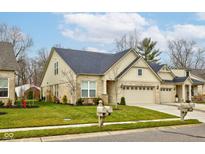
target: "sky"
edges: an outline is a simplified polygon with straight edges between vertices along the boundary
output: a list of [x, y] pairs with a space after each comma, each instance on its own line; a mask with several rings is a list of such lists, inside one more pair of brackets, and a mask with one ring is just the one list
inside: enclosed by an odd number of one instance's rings
[[168, 40], [180, 39], [193, 40], [197, 42], [198, 46], [205, 47], [205, 13], [158, 13], [144, 12], [142, 13], [0, 13], [0, 23], [5, 23], [11, 26], [15, 25], [21, 28], [22, 32], [29, 35], [33, 40], [34, 44], [28, 51], [28, 56], [35, 56], [40, 48], [46, 48], [49, 50], [56, 44], [60, 44], [63, 48], [80, 49], [98, 52], [114, 52], [116, 49], [114, 42], [114, 40], [125, 34], [132, 33], [136, 31], [139, 36], [139, 40], [145, 37], [151, 37], [153, 41], [157, 41], [157, 47], [162, 51], [161, 60], [164, 64], [169, 58], [166, 51], [168, 51], [167, 44]]

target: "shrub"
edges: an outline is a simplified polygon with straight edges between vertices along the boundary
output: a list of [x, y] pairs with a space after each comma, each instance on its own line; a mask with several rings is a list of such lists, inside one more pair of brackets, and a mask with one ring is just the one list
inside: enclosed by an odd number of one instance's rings
[[67, 97], [65, 94], [62, 99], [63, 104], [66, 104], [68, 102]]
[[93, 98], [93, 103], [96, 105], [98, 105], [99, 101], [102, 100], [100, 97], [96, 97], [98, 98]]
[[0, 101], [0, 106], [4, 106], [4, 105], [3, 101]]
[[12, 100], [10, 99], [9, 98], [6, 105], [8, 108], [12, 107]]
[[125, 97], [121, 97], [120, 105], [126, 105]]
[[28, 93], [27, 99], [33, 99], [33, 91], [30, 90]]
[[84, 99], [80, 98], [76, 101], [76, 105], [79, 106], [83, 105]]

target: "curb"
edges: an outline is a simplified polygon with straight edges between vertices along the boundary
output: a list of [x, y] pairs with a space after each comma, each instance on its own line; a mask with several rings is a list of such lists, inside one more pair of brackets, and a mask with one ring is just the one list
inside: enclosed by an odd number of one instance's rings
[[67, 140], [77, 139], [81, 138], [98, 137], [104, 136], [115, 135], [127, 134], [137, 132], [142, 132], [158, 130], [165, 130], [170, 128], [175, 129], [185, 127], [190, 127], [199, 125], [203, 125], [201, 124], [188, 124], [190, 125], [186, 125], [170, 126], [166, 126], [150, 128], [133, 129], [129, 130], [113, 131], [97, 132], [93, 133], [89, 133], [75, 134], [65, 135], [51, 136], [43, 137], [27, 138], [21, 139], [7, 140], [2, 142], [57, 142]]

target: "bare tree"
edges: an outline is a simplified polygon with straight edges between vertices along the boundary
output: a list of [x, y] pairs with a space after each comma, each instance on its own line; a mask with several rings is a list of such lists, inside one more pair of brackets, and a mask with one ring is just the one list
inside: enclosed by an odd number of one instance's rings
[[130, 48], [136, 49], [137, 51], [137, 47], [139, 42], [138, 34], [135, 29], [132, 33], [126, 34], [119, 38], [115, 39], [115, 43], [117, 52], [120, 52]]
[[198, 48], [196, 47], [196, 43], [193, 41], [187, 41], [183, 39], [179, 39], [181, 40], [173, 40], [168, 42], [169, 53], [171, 60], [172, 65], [177, 68], [185, 68], [189, 69], [194, 68], [200, 69], [204, 68], [205, 62], [204, 58], [205, 51], [200, 48]]
[[28, 82], [32, 75], [32, 73], [29, 68], [30, 66], [28, 58], [25, 56], [21, 56], [21, 58], [20, 56], [18, 60], [19, 68], [18, 72], [17, 76], [18, 74], [17, 83], [19, 85], [24, 84], [28, 83]]
[[199, 48], [196, 53], [194, 57], [194, 61], [193, 66], [194, 64], [193, 68], [196, 69], [205, 69], [205, 50], [200, 48]]
[[17, 83], [18, 85], [23, 84], [27, 82], [26, 80], [28, 75], [25, 73], [28, 73], [27, 68], [27, 63], [25, 57], [26, 59], [26, 53], [25, 53], [27, 49], [31, 47], [33, 45], [33, 41], [32, 41], [31, 37], [30, 37], [22, 32], [21, 29], [15, 26], [11, 26], [11, 27], [6, 24], [2, 24], [4, 23], [0, 24], [0, 41], [6, 42], [10, 42], [12, 44], [13, 48], [17, 61], [19, 65], [19, 68], [17, 74]]
[[113, 85], [114, 89], [114, 93], [115, 99], [114, 97], [115, 105], [116, 110], [118, 107], [118, 102], [119, 104], [118, 99], [119, 95], [121, 91], [121, 87], [120, 82], [121, 84], [119, 77], [118, 79], [119, 71], [120, 66], [118, 66], [120, 65], [116, 66], [112, 69], [111, 74], [109, 78], [111, 79], [109, 80], [114, 80], [114, 87]]
[[33, 42], [31, 37], [25, 34], [21, 31], [21, 29], [16, 26], [9, 27], [7, 24], [0, 24], [0, 41], [9, 42], [12, 44], [14, 51], [15, 55], [18, 61], [18, 57], [19, 57], [25, 54], [25, 51], [33, 45]]
[[40, 86], [41, 80], [43, 76], [45, 69], [46, 65], [49, 55], [49, 53], [47, 49], [43, 48], [42, 48], [38, 51], [38, 55], [36, 57], [29, 59], [28, 68], [29, 74], [31, 74], [30, 79], [29, 77], [29, 82], [34, 84], [38, 86]]
[[69, 92], [71, 96], [71, 99], [73, 100], [71, 100], [73, 104], [74, 104], [76, 100], [76, 96], [77, 82], [75, 77], [72, 71], [62, 71], [62, 75], [64, 76], [65, 80], [64, 79], [63, 84], [64, 82], [69, 89]]

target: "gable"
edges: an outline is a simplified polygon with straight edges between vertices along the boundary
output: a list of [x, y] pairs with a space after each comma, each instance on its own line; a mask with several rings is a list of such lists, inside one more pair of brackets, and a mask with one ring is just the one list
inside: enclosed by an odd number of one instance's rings
[[[160, 82], [160, 80], [154, 72], [149, 66], [143, 58], [141, 58], [135, 62], [130, 68], [127, 72], [124, 73], [124, 75], [122, 75], [121, 80], [124, 81], [134, 81], [151, 82]], [[138, 69], [142, 69], [142, 76], [138, 76]]]
[[174, 75], [171, 71], [167, 66], [168, 65], [165, 65], [159, 70], [158, 75], [164, 80], [173, 80], [175, 76]]
[[[64, 81], [64, 76], [62, 75], [62, 71], [70, 71], [74, 73], [75, 74], [72, 70], [64, 61], [55, 51], [52, 51], [50, 57], [49, 61], [48, 62], [47, 67], [45, 71], [41, 85], [41, 87], [47, 86], [50, 85], [58, 84]], [[54, 75], [54, 63], [55, 63], [58, 62], [58, 75]]]
[[193, 83], [191, 79], [190, 78], [189, 76], [184, 82], [184, 84], [192, 84]]
[[119, 75], [117, 74], [119, 74], [131, 64], [129, 63], [131, 63], [138, 57], [140, 57], [132, 50], [125, 55], [116, 63], [107, 71], [105, 73], [104, 78], [108, 80], [115, 80], [113, 79]]

